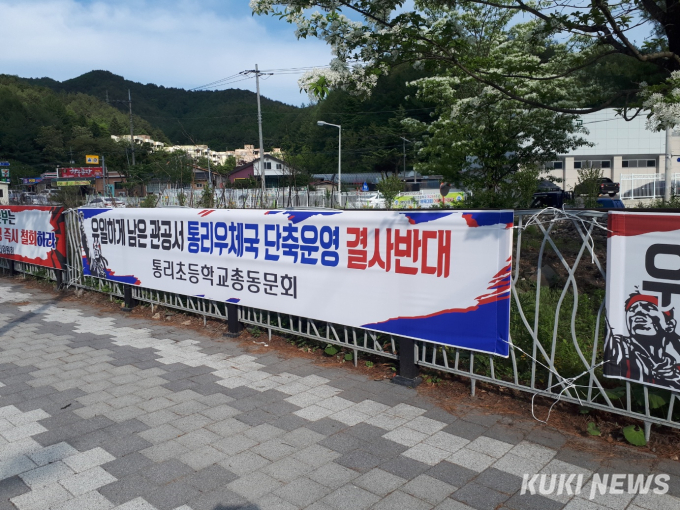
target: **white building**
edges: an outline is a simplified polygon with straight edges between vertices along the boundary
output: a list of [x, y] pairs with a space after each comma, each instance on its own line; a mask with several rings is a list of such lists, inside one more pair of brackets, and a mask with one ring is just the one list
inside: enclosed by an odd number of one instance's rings
[[[239, 166], [252, 162], [259, 157], [259, 149], [255, 149], [253, 145], [246, 145], [241, 149], [236, 149], [232, 151], [216, 151], [212, 150], [206, 145], [183, 145], [165, 146], [165, 144], [154, 140], [148, 135], [135, 135], [134, 138], [136, 144], [148, 144], [152, 146], [152, 150], [156, 151], [160, 150], [170, 152], [182, 151], [186, 153], [195, 160], [203, 157], [209, 158], [212, 164], [219, 165], [224, 164], [229, 157], [233, 157], [236, 161], [236, 165]], [[111, 138], [116, 141], [130, 141], [130, 135], [111, 135]], [[282, 153], [281, 148], [273, 148], [271, 152], [265, 152], [265, 155], [271, 155], [281, 157]]]
[[[590, 133], [582, 136], [594, 145], [580, 148], [568, 154], [561, 156], [552, 165], [551, 176], [563, 180], [565, 190], [573, 190], [578, 178], [578, 169], [590, 167], [603, 169], [603, 175], [618, 183], [634, 174], [648, 174], [651, 180], [655, 174], [660, 174], [655, 178], [663, 180], [662, 176], [665, 172], [665, 132], [653, 132], [646, 129], [646, 116], [642, 113], [630, 122], [617, 115], [615, 109], [606, 109], [582, 117], [583, 125]], [[673, 173], [680, 172], [680, 164], [677, 160], [680, 155], [680, 130], [674, 132], [672, 137]]]
[[9, 183], [4, 182], [0, 182], [0, 205], [9, 205]]

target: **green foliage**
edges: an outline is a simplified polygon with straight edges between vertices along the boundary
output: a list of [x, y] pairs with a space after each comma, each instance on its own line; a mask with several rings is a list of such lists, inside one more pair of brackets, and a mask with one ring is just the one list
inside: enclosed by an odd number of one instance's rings
[[652, 201], [647, 204], [639, 203], [634, 208], [643, 209], [680, 209], [680, 196], [673, 195], [669, 201], [667, 202], [660, 198]]
[[79, 186], [67, 186], [59, 188], [54, 201], [67, 209], [76, 208], [84, 204], [84, 199]]
[[578, 171], [577, 183], [574, 189], [574, 194], [583, 197], [583, 207], [588, 208], [597, 208], [597, 199], [599, 195], [600, 185], [598, 180], [602, 177], [602, 170], [597, 168], [592, 168], [592, 165], [586, 165]]
[[149, 193], [140, 203], [140, 207], [145, 208], [155, 208], [158, 202], [159, 199], [160, 198], [152, 193]]
[[339, 351], [339, 349], [335, 346], [331, 344], [328, 344], [324, 350], [325, 354], [329, 356], [335, 356]]
[[346, 353], [344, 357], [344, 360], [347, 361], [353, 361], [354, 358], [353, 353]]
[[601, 432], [600, 430], [594, 422], [588, 422], [587, 427], [587, 431], [589, 435], [596, 436], [601, 436]]
[[372, 368], [374, 367], [374, 363], [371, 361], [365, 361], [365, 366], [368, 368]]
[[395, 175], [393, 175], [384, 178], [375, 185], [385, 200], [385, 207], [388, 209], [393, 209], [394, 201], [398, 194], [404, 190], [404, 184], [399, 177]]
[[207, 209], [214, 208], [215, 199], [214, 198], [214, 189], [208, 184], [206, 184], [203, 189], [200, 200], [200, 207]]
[[623, 434], [626, 440], [631, 444], [635, 446], [645, 446], [647, 443], [645, 437], [644, 430], [636, 425], [630, 425], [623, 428]]

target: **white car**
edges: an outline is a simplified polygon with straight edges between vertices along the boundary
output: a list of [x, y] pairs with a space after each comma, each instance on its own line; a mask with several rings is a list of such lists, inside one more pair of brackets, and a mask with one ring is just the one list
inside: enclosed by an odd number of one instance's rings
[[116, 208], [125, 207], [125, 202], [119, 199], [111, 197], [93, 197], [86, 205], [87, 207], [110, 208]]

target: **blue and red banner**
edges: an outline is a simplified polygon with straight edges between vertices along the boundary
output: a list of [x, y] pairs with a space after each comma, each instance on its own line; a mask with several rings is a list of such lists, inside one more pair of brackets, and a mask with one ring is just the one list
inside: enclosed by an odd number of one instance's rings
[[509, 353], [509, 310], [513, 211], [425, 211], [421, 212], [298, 210], [83, 209], [79, 210], [85, 274], [134, 285], [284, 313], [505, 356]]

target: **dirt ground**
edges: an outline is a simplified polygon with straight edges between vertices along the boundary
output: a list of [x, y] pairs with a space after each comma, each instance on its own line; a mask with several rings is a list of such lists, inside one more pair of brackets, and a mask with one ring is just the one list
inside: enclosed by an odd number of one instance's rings
[[[680, 454], [680, 429], [653, 425], [650, 441], [646, 446], [636, 447], [628, 444], [622, 434], [622, 427], [631, 424], [642, 425], [639, 421], [604, 412], [591, 410], [585, 415], [578, 406], [569, 403], [559, 402], [550, 411], [553, 400], [542, 397], [536, 397], [533, 408], [536, 417], [544, 421], [550, 412], [548, 423], [544, 426], [532, 419], [532, 394], [477, 382], [476, 396], [471, 396], [469, 380], [450, 374], [437, 372], [434, 378], [430, 377], [434, 372], [424, 371], [424, 380], [431, 379], [437, 382], [424, 382], [416, 389], [420, 395], [455, 415], [461, 415], [473, 409], [482, 414], [501, 415], [508, 420], [542, 426], [561, 432], [567, 438], [569, 447], [605, 457], [621, 454], [623, 449], [631, 454], [651, 454], [677, 461]], [[204, 317], [167, 308], [142, 304], [127, 312], [133, 317], [159, 321], [177, 328], [191, 330], [210, 337], [217, 341], [238, 342], [247, 351], [260, 353], [273, 350], [282, 357], [302, 357], [324, 365], [335, 364], [347, 370], [359, 372], [375, 380], [390, 379], [396, 375], [396, 365], [393, 361], [360, 353], [357, 367], [352, 361], [345, 361], [343, 355], [327, 356], [324, 352], [324, 345], [320, 344], [314, 349], [311, 341], [300, 347], [288, 339], [273, 334], [270, 342], [266, 332], [260, 332], [255, 329], [244, 330], [238, 338], [224, 338], [223, 333], [227, 332], [226, 321], [208, 318], [204, 325]], [[103, 313], [121, 313], [122, 303], [100, 293], [72, 289], [60, 292], [63, 301], [83, 302], [101, 309]], [[29, 287], [54, 292], [54, 282], [18, 276], [14, 278]], [[594, 421], [601, 432], [601, 436], [590, 436], [587, 431], [588, 422]], [[612, 445], [617, 445], [616, 451], [612, 452]]]

